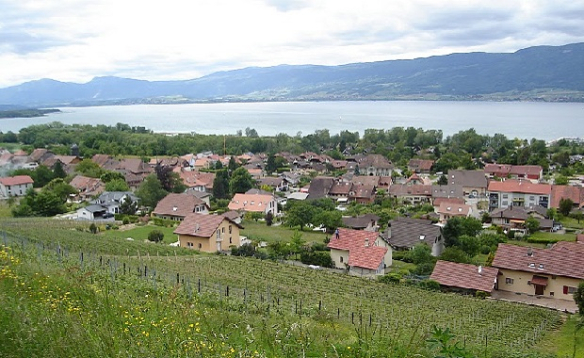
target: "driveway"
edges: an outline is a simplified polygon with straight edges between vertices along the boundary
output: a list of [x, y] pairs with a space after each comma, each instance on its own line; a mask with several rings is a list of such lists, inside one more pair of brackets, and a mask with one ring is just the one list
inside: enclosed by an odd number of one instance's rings
[[577, 313], [578, 309], [576, 304], [574, 301], [562, 300], [545, 296], [539, 296], [523, 294], [517, 294], [513, 292], [494, 290], [491, 295], [492, 300], [493, 299], [504, 301], [521, 303], [535, 306], [544, 307], [564, 312], [573, 313]]

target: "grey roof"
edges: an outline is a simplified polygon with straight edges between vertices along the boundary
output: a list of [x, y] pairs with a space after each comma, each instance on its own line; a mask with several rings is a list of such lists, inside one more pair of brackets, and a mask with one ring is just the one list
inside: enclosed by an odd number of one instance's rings
[[330, 177], [316, 177], [311, 181], [309, 189], [309, 199], [317, 199], [322, 198], [327, 196], [329, 192], [335, 181], [335, 179]]
[[464, 194], [462, 185], [432, 185], [432, 198], [463, 198]]
[[287, 199], [298, 200], [305, 200], [308, 196], [309, 195], [308, 193], [298, 192], [292, 192], [294, 193], [290, 193], [287, 197]]
[[488, 188], [488, 182], [486, 177], [484, 171], [472, 170], [449, 170], [447, 175], [448, 183], [453, 184], [462, 185], [463, 187]]
[[526, 220], [529, 216], [527, 212], [524, 208], [519, 206], [514, 207], [510, 205], [509, 207], [497, 208], [492, 211], [490, 215], [493, 218], [504, 218], [509, 219]]
[[390, 221], [387, 231], [382, 234], [382, 238], [394, 248], [408, 249], [413, 247], [422, 242], [426, 243], [427, 245], [432, 246], [437, 239], [441, 239], [441, 231], [439, 226], [432, 224], [432, 221], [419, 219], [405, 218], [401, 218], [401, 217]]
[[376, 223], [381, 218], [374, 214], [366, 214], [361, 216], [353, 217], [343, 217], [342, 220], [344, 225], [351, 228], [356, 229], [363, 229], [373, 222]]
[[126, 196], [129, 196], [134, 202], [138, 202], [140, 200], [131, 192], [128, 191], [124, 192], [106, 192], [102, 193], [99, 197], [94, 203], [108, 205], [115, 204], [119, 204], [121, 199]]
[[96, 204], [92, 204], [94, 205], [91, 205], [84, 207], [84, 209], [92, 213], [100, 212], [103, 211], [107, 211], [107, 208], [101, 205]]
[[547, 209], [540, 205], [533, 205], [527, 208], [528, 213], [536, 213], [546, 218], [548, 217], [547, 210]]

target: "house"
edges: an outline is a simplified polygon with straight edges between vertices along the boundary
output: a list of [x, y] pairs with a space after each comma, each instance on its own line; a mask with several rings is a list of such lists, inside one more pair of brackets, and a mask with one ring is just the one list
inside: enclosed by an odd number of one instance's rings
[[560, 201], [563, 199], [570, 199], [573, 203], [575, 209], [581, 209], [584, 205], [584, 188], [580, 186], [566, 185], [553, 185], [551, 193], [551, 199], [550, 207], [558, 209], [560, 205]]
[[446, 185], [432, 185], [432, 197], [435, 201], [436, 198], [464, 198], [464, 193], [462, 185], [452, 184]]
[[77, 216], [77, 220], [105, 220], [114, 221], [114, 215], [109, 211], [107, 206], [102, 205], [98, 204], [93, 204], [85, 207], [79, 208], [76, 212]]
[[288, 187], [287, 183], [283, 178], [279, 177], [265, 177], [257, 180], [258, 185], [261, 186], [268, 186], [272, 188], [272, 190], [277, 191], [275, 192], [287, 191]]
[[239, 247], [241, 242], [240, 237], [240, 230], [244, 228], [234, 221], [222, 215], [208, 215], [197, 213], [189, 213], [175, 230], [174, 233], [178, 235], [179, 246], [182, 247], [211, 253], [225, 251], [229, 250], [232, 247]]
[[535, 205], [540, 205], [545, 208], [549, 207], [552, 189], [551, 184], [545, 184], [533, 183], [527, 180], [516, 180], [510, 179], [502, 181], [491, 181], [488, 186], [489, 207], [489, 211], [502, 207], [512, 206], [518, 206], [527, 207]]
[[380, 218], [374, 214], [367, 214], [354, 217], [343, 217], [342, 219], [343, 225], [349, 228], [357, 230], [374, 231], [378, 231], [379, 227], [378, 222]]
[[389, 189], [389, 195], [394, 198], [396, 198], [404, 202], [408, 202], [415, 205], [420, 204], [427, 203], [431, 203], [432, 199], [432, 185], [415, 185], [397, 184], [393, 184]]
[[182, 221], [187, 216], [192, 213], [209, 214], [209, 206], [201, 199], [193, 195], [185, 193], [171, 193], [158, 202], [158, 203], [152, 214], [156, 217], [169, 220]]
[[497, 278], [499, 270], [496, 268], [471, 265], [446, 261], [438, 260], [430, 277], [430, 279], [438, 282], [443, 287], [456, 290], [473, 293], [479, 291], [490, 293], [494, 290], [497, 282]]
[[509, 230], [524, 230], [526, 221], [529, 217], [531, 215], [539, 221], [540, 225], [540, 230], [550, 230], [553, 226], [553, 221], [542, 216], [541, 209], [537, 209], [534, 207], [527, 208], [510, 206], [505, 208], [498, 208], [492, 211], [490, 215], [493, 224], [497, 225]]
[[270, 194], [269, 195], [263, 194], [248, 194], [236, 193], [228, 205], [229, 210], [233, 210], [247, 212], [259, 212], [266, 214], [270, 212], [273, 216], [277, 216], [278, 212], [277, 202], [274, 196]]
[[349, 201], [353, 201], [360, 204], [371, 204], [375, 201], [376, 188], [371, 185], [359, 185], [353, 184], [353, 185], [349, 194]]
[[413, 185], [432, 185], [424, 179], [424, 178], [420, 176], [416, 173], [414, 173], [406, 180], [405, 184], [410, 186]]
[[382, 155], [378, 154], [370, 154], [357, 162], [359, 166], [359, 172], [361, 175], [372, 176], [391, 176], [394, 167], [392, 163], [386, 158]]
[[0, 177], [0, 199], [6, 199], [10, 197], [17, 196], [24, 196], [28, 189], [32, 189], [34, 181], [30, 176], [26, 175], [16, 175], [18, 176], [6, 177]]
[[432, 160], [416, 159], [411, 159], [408, 163], [408, 170], [415, 173], [419, 173], [430, 174], [433, 166], [434, 166], [434, 161]]
[[442, 202], [438, 208], [437, 212], [440, 216], [440, 223], [446, 223], [450, 219], [454, 217], [468, 217], [471, 215], [472, 209], [470, 205], [462, 204], [454, 204], [446, 202]]
[[79, 192], [73, 199], [79, 202], [91, 199], [91, 198], [103, 193], [105, 189], [105, 184], [98, 178], [87, 177], [82, 175], [76, 175], [69, 184]]
[[339, 228], [333, 236], [327, 246], [330, 250], [330, 254], [336, 268], [348, 268], [349, 274], [361, 276], [374, 276], [384, 274], [385, 268], [391, 266], [392, 262], [392, 251], [390, 247], [385, 247], [385, 243], [380, 239], [378, 233], [368, 231]]
[[331, 189], [335, 182], [335, 179], [331, 177], [317, 177], [312, 180], [308, 189], [309, 196], [307, 197], [310, 199], [316, 199], [323, 198], [328, 196]]
[[499, 269], [498, 286], [499, 290], [531, 295], [552, 297], [564, 300], [573, 301], [573, 294], [584, 279], [584, 244], [580, 242], [567, 242], [563, 241], [556, 244], [548, 249], [542, 249], [506, 244], [499, 244], [491, 267]]
[[444, 241], [442, 237], [440, 226], [435, 225], [429, 220], [416, 219], [399, 217], [389, 222], [387, 229], [381, 236], [384, 241], [390, 245], [393, 250], [401, 251], [413, 249], [417, 245], [421, 243], [428, 245], [432, 250], [432, 255], [436, 257], [440, 255], [444, 249]]
[[127, 191], [128, 192], [105, 192], [100, 195], [97, 199], [92, 202], [92, 204], [97, 204], [106, 207], [109, 213], [115, 214], [120, 212], [120, 206], [124, 201], [129, 199], [133, 202], [139, 202], [140, 199], [131, 192]]
[[484, 171], [472, 170], [449, 170], [447, 176], [448, 184], [453, 185], [458, 185], [462, 186], [463, 191], [463, 195], [471, 195], [475, 197], [486, 197], [487, 190], [488, 186], [488, 181]]
[[197, 170], [185, 170], [185, 168], [177, 167], [172, 171], [178, 174], [184, 184], [187, 186], [187, 190], [191, 191], [206, 192], [211, 193], [213, 190], [213, 186], [216, 175], [215, 173], [200, 172]]
[[538, 181], [543, 178], [543, 167], [536, 165], [518, 165], [496, 164], [486, 164], [484, 168], [484, 172], [487, 176], [492, 177], [508, 178], [517, 179], [526, 179]]

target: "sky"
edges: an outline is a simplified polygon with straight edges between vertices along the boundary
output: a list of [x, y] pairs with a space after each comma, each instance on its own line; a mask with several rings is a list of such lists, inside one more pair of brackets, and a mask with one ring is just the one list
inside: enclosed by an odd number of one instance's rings
[[526, 47], [542, 45], [560, 45], [584, 41], [584, 0], [447, 0], [122, 0], [0, 0], [0, 88], [43, 78], [69, 82], [84, 83], [97, 76], [114, 76], [150, 80], [194, 79], [214, 72], [255, 66], [264, 67], [285, 64], [339, 65], [349, 63], [414, 58], [465, 52], [513, 52]]

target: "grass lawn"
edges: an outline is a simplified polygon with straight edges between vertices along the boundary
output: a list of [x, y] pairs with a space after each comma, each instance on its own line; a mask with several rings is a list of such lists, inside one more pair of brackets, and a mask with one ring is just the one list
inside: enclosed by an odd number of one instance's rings
[[10, 208], [6, 201], [4, 200], [5, 201], [0, 201], [0, 218], [11, 217], [12, 217], [11, 209]]
[[0, 147], [1, 147], [5, 148], [11, 152], [13, 152], [20, 149], [21, 148], [21, 144], [19, 143], [10, 143], [0, 142]]
[[147, 225], [145, 226], [136, 226], [135, 228], [128, 230], [110, 230], [102, 232], [100, 235], [115, 238], [125, 239], [130, 237], [138, 241], [142, 241], [147, 240], [149, 233], [154, 230], [160, 230], [164, 235], [163, 244], [169, 244], [177, 241], [178, 239], [177, 235], [172, 232], [177, 228], [173, 227], [169, 228], [152, 225]]
[[[241, 235], [253, 240], [259, 240], [268, 242], [279, 241], [291, 241], [291, 238], [295, 231], [295, 230], [285, 226], [268, 226], [263, 222], [255, 222], [251, 220], [246, 220], [241, 224], [245, 229], [241, 231]], [[301, 232], [303, 240], [307, 242], [323, 242], [328, 235], [326, 233], [310, 231], [306, 227], [304, 231]]]
[[529, 236], [533, 238], [544, 239], [553, 239], [561, 241], [575, 241], [577, 236], [573, 233], [561, 234], [549, 232], [537, 232], [532, 234]]
[[565, 217], [560, 220], [561, 224], [565, 227], [570, 228], [584, 229], [584, 220], [580, 220], [579, 224], [577, 220], [570, 217]]

